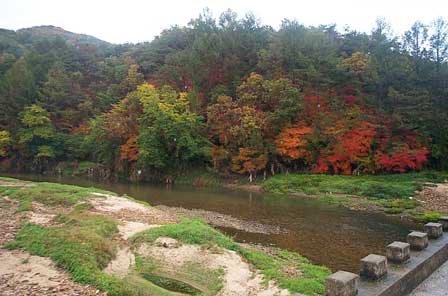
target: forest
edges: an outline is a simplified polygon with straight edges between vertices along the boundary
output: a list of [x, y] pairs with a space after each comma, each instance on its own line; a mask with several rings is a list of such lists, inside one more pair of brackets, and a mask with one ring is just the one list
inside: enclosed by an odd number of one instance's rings
[[184, 26], [174, 26], [163, 31], [153, 41], [135, 44], [111, 44], [91, 36], [72, 33], [57, 27], [45, 26], [16, 30], [0, 29], [0, 170], [37, 172], [56, 171], [64, 167], [84, 165], [93, 171], [101, 171], [102, 177], [138, 180], [174, 180], [178, 175], [196, 169], [213, 171], [222, 176], [246, 176], [251, 180], [284, 172], [323, 173], [347, 175], [401, 173], [431, 168], [439, 170], [448, 169], [448, 23], [441, 17], [428, 24], [417, 21], [403, 34], [395, 35], [386, 20], [379, 18], [369, 34], [350, 28], [338, 31], [336, 25], [306, 26], [295, 20], [283, 20], [278, 29], [265, 25], [252, 14], [241, 17], [228, 10], [215, 19], [207, 9], [200, 16]]

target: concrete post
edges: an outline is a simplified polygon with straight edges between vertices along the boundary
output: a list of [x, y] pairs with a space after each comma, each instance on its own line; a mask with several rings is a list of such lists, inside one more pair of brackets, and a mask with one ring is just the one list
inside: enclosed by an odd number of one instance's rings
[[442, 227], [444, 231], [448, 231], [448, 216], [443, 216], [439, 218], [439, 223], [443, 224], [442, 225]]
[[432, 223], [432, 222], [424, 225], [424, 229], [426, 233], [427, 233], [429, 238], [436, 239], [442, 236], [443, 234], [442, 224], [438, 223]]
[[326, 280], [326, 296], [355, 296], [358, 292], [359, 276], [355, 274], [348, 272], [342, 271], [338, 271], [330, 276]]
[[360, 275], [369, 279], [371, 279], [375, 280], [380, 278], [384, 276], [387, 272], [387, 259], [386, 257], [374, 254], [371, 254], [361, 259], [361, 262]]
[[410, 245], [411, 249], [420, 250], [421, 250], [425, 249], [428, 245], [428, 236], [426, 233], [415, 231], [414, 231], [407, 235], [407, 241]]
[[402, 263], [406, 261], [410, 258], [410, 243], [398, 242], [397, 241], [390, 244], [386, 247], [386, 256], [389, 261], [397, 263]]

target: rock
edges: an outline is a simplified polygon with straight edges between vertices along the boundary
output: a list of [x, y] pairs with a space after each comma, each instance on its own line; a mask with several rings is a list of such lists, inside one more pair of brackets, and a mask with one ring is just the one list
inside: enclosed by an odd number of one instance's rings
[[393, 242], [386, 247], [386, 255], [388, 260], [392, 262], [401, 263], [402, 263], [406, 261], [410, 258], [410, 245], [409, 243], [399, 242]]
[[407, 235], [407, 241], [410, 245], [411, 248], [417, 250], [421, 250], [425, 249], [428, 245], [428, 236], [426, 233], [415, 231], [414, 231]]
[[439, 223], [441, 223], [444, 231], [448, 231], [448, 216], [443, 216], [439, 218]]
[[355, 274], [348, 272], [343, 271], [339, 271], [329, 276], [326, 280], [326, 286], [327, 296], [355, 296], [358, 292], [359, 276]]
[[180, 243], [175, 239], [168, 237], [160, 237], [155, 240], [155, 244], [162, 247], [167, 248], [176, 248], [180, 246]]
[[424, 225], [425, 232], [427, 233], [429, 238], [436, 239], [442, 236], [443, 234], [442, 224], [438, 223], [432, 223], [432, 222]]
[[387, 271], [387, 259], [386, 257], [374, 254], [371, 254], [361, 259], [361, 262], [360, 275], [367, 278], [376, 280], [386, 275]]

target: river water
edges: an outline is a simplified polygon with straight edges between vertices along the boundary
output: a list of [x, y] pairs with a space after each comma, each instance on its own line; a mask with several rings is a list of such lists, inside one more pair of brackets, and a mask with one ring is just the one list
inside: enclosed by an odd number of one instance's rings
[[160, 205], [182, 207], [190, 209], [202, 209], [230, 215], [236, 218], [277, 227], [286, 231], [279, 234], [267, 234], [251, 233], [229, 228], [220, 229], [229, 235], [233, 236], [236, 241], [256, 243], [269, 246], [274, 246], [298, 252], [308, 258], [314, 263], [326, 265], [335, 271], [341, 269], [354, 272], [358, 272], [359, 260], [370, 253], [384, 254], [386, 245], [397, 240], [404, 241], [410, 230], [419, 228], [414, 223], [395, 217], [387, 216], [383, 214], [350, 210], [340, 206], [317, 200], [304, 198], [290, 198], [286, 196], [221, 189], [208, 189], [188, 187], [179, 187], [167, 188], [160, 186], [148, 184], [114, 183], [93, 181], [81, 178], [69, 177], [58, 177], [35, 175], [14, 175], [10, 177], [36, 181], [45, 181], [101, 188], [149, 202], [152, 205]]

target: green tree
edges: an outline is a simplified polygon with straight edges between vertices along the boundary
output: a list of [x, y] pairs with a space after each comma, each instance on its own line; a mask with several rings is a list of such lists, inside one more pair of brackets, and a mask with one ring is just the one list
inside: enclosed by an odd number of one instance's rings
[[8, 70], [0, 81], [0, 128], [5, 128], [17, 126], [18, 113], [26, 106], [31, 104], [35, 101], [36, 89], [33, 73], [32, 73], [28, 64], [24, 58], [21, 58]]
[[55, 158], [57, 153], [56, 148], [56, 135], [47, 111], [38, 105], [32, 105], [28, 107], [25, 107], [24, 111], [20, 113], [20, 118], [22, 125], [18, 133], [18, 143], [24, 156], [31, 158], [41, 167], [50, 159]]
[[12, 143], [12, 141], [9, 132], [5, 130], [1, 130], [0, 133], [0, 158], [3, 157], [7, 156], [8, 152], [8, 148]]
[[422, 68], [423, 59], [428, 55], [427, 47], [428, 43], [428, 26], [419, 21], [417, 21], [412, 25], [411, 29], [405, 32], [403, 40], [403, 44], [406, 51], [407, 50], [412, 57], [413, 57], [417, 73], [417, 74], [421, 74]]
[[166, 86], [158, 89], [151, 85], [147, 84], [143, 84], [138, 87], [135, 94], [140, 98], [140, 101], [143, 106], [143, 113], [140, 119], [140, 134], [137, 140], [139, 151], [139, 160], [142, 165], [163, 170], [172, 174], [175, 169], [182, 169], [196, 162], [202, 162], [205, 158], [208, 145], [206, 140], [201, 133], [202, 123], [200, 117], [194, 113], [190, 111], [189, 104], [185, 93], [178, 94], [171, 88]]
[[47, 80], [44, 84], [39, 93], [39, 104], [48, 111], [51, 121], [58, 130], [66, 131], [72, 127], [77, 126], [82, 115], [79, 105], [84, 100], [84, 95], [78, 82], [79, 78], [79, 73], [69, 74], [65, 71], [62, 65], [56, 64], [49, 71]]
[[260, 75], [252, 72], [249, 77], [237, 88], [238, 100], [241, 104], [251, 106], [266, 113], [267, 119], [267, 126], [272, 132], [271, 136], [276, 135], [285, 125], [290, 124], [297, 120], [297, 116], [303, 107], [303, 95], [299, 89], [293, 85], [289, 79], [283, 78], [275, 80], [266, 80]]
[[448, 55], [448, 24], [443, 18], [439, 17], [433, 22], [431, 27], [432, 31], [430, 38], [431, 54], [432, 58], [436, 64], [437, 68], [437, 72], [440, 72], [440, 68], [443, 62], [447, 61]]

